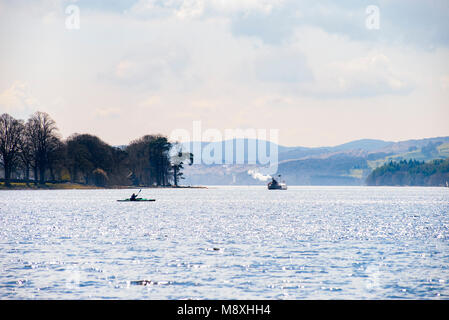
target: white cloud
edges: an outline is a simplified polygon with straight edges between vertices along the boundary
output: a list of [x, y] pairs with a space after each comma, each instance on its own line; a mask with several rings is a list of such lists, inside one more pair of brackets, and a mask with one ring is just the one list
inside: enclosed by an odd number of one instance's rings
[[175, 79], [182, 81], [184, 70], [188, 65], [190, 57], [188, 52], [183, 45], [172, 41], [158, 42], [154, 39], [142, 44], [134, 42], [131, 48], [127, 49], [117, 57], [113, 59], [113, 64], [105, 67], [105, 71], [99, 72], [99, 80], [121, 86], [126, 86], [135, 90], [154, 90], [159, 88], [168, 82], [170, 83]]
[[194, 0], [185, 0], [187, 1], [183, 1], [183, 2], [178, 10], [176, 10], [176, 16], [180, 18], [193, 18], [201, 16], [204, 12], [204, 1]]
[[274, 9], [281, 6], [285, 0], [172, 0], [168, 1], [152, 0], [140, 0], [129, 9], [126, 13], [142, 18], [159, 18], [171, 16], [175, 16], [179, 18], [197, 18], [204, 17], [225, 16], [240, 13], [246, 14], [255, 12], [266, 15], [271, 13]]
[[410, 81], [405, 75], [395, 69], [393, 64], [388, 57], [382, 54], [372, 54], [367, 56], [349, 60], [333, 61], [316, 68], [315, 73], [315, 81], [307, 84], [302, 87], [304, 93], [309, 94], [318, 95], [324, 97], [342, 98], [361, 97], [369, 97], [387, 94], [404, 94], [409, 93], [412, 88]]
[[121, 60], [117, 65], [115, 69], [115, 73], [114, 73], [117, 78], [124, 79], [132, 77], [138, 70], [136, 63], [132, 61], [128, 60]]
[[135, 4], [128, 10], [125, 12], [131, 16], [142, 18], [159, 18], [168, 16], [173, 15], [175, 10], [179, 5], [179, 1], [169, 1], [147, 0], [140, 0]]
[[258, 53], [255, 59], [255, 72], [258, 79], [264, 82], [285, 83], [298, 83], [312, 80], [312, 75], [304, 54], [300, 51], [289, 48], [283, 48], [279, 49], [270, 47], [264, 52]]
[[112, 108], [99, 108], [95, 109], [94, 113], [96, 117], [102, 118], [117, 117], [121, 115], [122, 113], [121, 109], [114, 107]]
[[144, 109], [156, 107], [161, 107], [162, 99], [160, 96], [155, 95], [151, 95], [138, 104], [139, 107]]
[[0, 93], [0, 111], [17, 114], [23, 114], [23, 113], [32, 111], [39, 106], [37, 99], [32, 96], [29, 91], [27, 83], [19, 81], [15, 81], [11, 86]]
[[449, 90], [449, 75], [445, 75], [440, 77], [441, 88], [445, 90]]
[[[384, 120], [379, 114], [395, 109], [399, 117], [390, 120], [391, 127], [385, 129], [385, 136], [390, 139], [405, 132], [418, 136], [445, 131], [448, 124], [421, 126], [422, 122], [437, 123], [447, 112], [447, 90], [449, 86], [448, 51], [433, 50], [415, 45], [392, 44], [396, 34], [388, 34], [390, 18], [381, 4], [381, 29], [377, 36], [365, 29], [364, 6], [344, 1], [339, 2], [269, 1], [243, 0], [139, 1], [123, 13], [124, 4], [111, 11], [107, 2], [79, 0], [83, 28], [75, 32], [66, 32], [64, 25], [64, 10], [53, 4], [35, 10], [10, 2], [3, 5], [8, 11], [9, 19], [0, 19], [0, 36], [6, 49], [0, 51], [0, 109], [5, 110], [22, 110], [26, 117], [39, 106], [33, 96], [39, 97], [43, 109], [52, 115], [65, 135], [82, 131], [97, 134], [112, 144], [122, 144], [141, 135], [154, 132], [170, 133], [173, 128], [191, 128], [191, 120], [200, 120], [210, 128], [262, 127], [282, 126], [281, 136], [286, 143], [315, 145], [332, 144], [378, 132], [378, 123]], [[398, 122], [404, 114], [409, 116], [407, 125], [401, 126]], [[366, 117], [378, 119], [377, 123], [366, 123]], [[375, 110], [378, 105], [389, 106], [381, 110]], [[389, 37], [389, 42], [380, 37], [381, 33]], [[63, 102], [54, 105], [55, 96]], [[12, 87], [14, 79], [23, 79]], [[126, 116], [127, 111], [139, 116]], [[10, 6], [16, 6], [11, 14]]]
[[210, 6], [218, 12], [226, 13], [245, 12], [260, 12], [265, 14], [269, 14], [275, 8], [280, 6], [285, 2], [282, 0], [210, 0], [212, 1], [202, 0], [207, 2]]

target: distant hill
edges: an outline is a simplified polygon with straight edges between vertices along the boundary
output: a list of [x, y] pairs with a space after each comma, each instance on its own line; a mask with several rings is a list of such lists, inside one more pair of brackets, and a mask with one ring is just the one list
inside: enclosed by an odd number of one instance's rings
[[367, 170], [369, 170], [366, 159], [362, 157], [357, 157], [340, 154], [325, 158], [310, 158], [302, 160], [291, 160], [283, 162], [279, 164], [279, 172], [281, 172], [284, 179], [291, 185], [360, 185], [360, 179], [365, 175]]
[[[449, 137], [425, 138], [424, 139], [395, 142], [370, 139], [357, 140], [336, 146], [312, 148], [306, 147], [288, 147], [277, 145], [271, 142], [266, 142], [266, 150], [273, 146], [278, 148], [278, 172], [286, 181], [288, 185], [364, 185], [367, 177], [374, 169], [392, 161], [410, 160], [429, 161], [436, 159], [444, 159], [449, 157]], [[193, 185], [265, 185], [266, 181], [257, 179], [247, 171], [254, 170], [262, 172], [267, 169], [260, 164], [248, 164], [248, 157], [255, 156], [248, 147], [250, 143], [257, 143], [257, 141], [249, 141], [245, 139], [238, 142], [244, 146], [244, 163], [236, 164], [224, 164], [225, 154], [222, 155], [222, 164], [206, 165], [202, 164], [190, 166], [186, 166], [184, 173], [185, 179], [183, 183]], [[233, 149], [234, 160], [237, 151], [236, 146], [238, 139], [235, 139]], [[225, 140], [214, 144], [225, 149]], [[202, 149], [210, 143], [202, 142]]]
[[367, 185], [376, 186], [446, 186], [449, 181], [449, 159], [440, 159], [427, 162], [422, 162], [415, 160], [402, 160], [398, 162], [392, 161], [377, 168], [370, 173], [366, 180]]
[[367, 139], [362, 139], [342, 144], [332, 148], [332, 150], [336, 151], [351, 150], [363, 150], [368, 152], [381, 149], [390, 147], [395, 143], [393, 142], [389, 142], [381, 140]]

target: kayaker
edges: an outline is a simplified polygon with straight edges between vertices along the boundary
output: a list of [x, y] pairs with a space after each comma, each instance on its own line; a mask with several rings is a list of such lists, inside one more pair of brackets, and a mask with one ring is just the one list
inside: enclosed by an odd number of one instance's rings
[[136, 201], [136, 199], [137, 195], [133, 193], [131, 197], [130, 196], [130, 201]]

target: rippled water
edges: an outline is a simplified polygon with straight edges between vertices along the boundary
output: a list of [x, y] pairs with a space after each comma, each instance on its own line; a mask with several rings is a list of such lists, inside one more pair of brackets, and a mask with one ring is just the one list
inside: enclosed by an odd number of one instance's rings
[[211, 187], [207, 189], [143, 189], [140, 196], [157, 198], [157, 202], [121, 203], [114, 201], [129, 196], [127, 190], [0, 191], [0, 299], [7, 299], [449, 299], [449, 190], [442, 188], [317, 187], [291, 187], [285, 191], [269, 191], [262, 187]]

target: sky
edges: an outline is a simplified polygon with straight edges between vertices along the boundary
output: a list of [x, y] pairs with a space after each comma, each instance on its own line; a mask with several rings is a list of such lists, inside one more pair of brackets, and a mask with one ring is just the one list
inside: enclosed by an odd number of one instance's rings
[[47, 112], [56, 122], [64, 139], [74, 133], [93, 133], [112, 145], [123, 145], [146, 134], [170, 134], [175, 130], [183, 129], [192, 132], [193, 121], [200, 121], [203, 130], [214, 129], [223, 132], [227, 129], [279, 129], [279, 144], [287, 146], [331, 146], [359, 139], [378, 139], [393, 141], [449, 136], [449, 1], [389, 0], [368, 1], [342, 0], [338, 1], [262, 0], [89, 0], [70, 1], [66, 0], [0, 0], [0, 114], [7, 113], [17, 118], [26, 119], [37, 110]]

